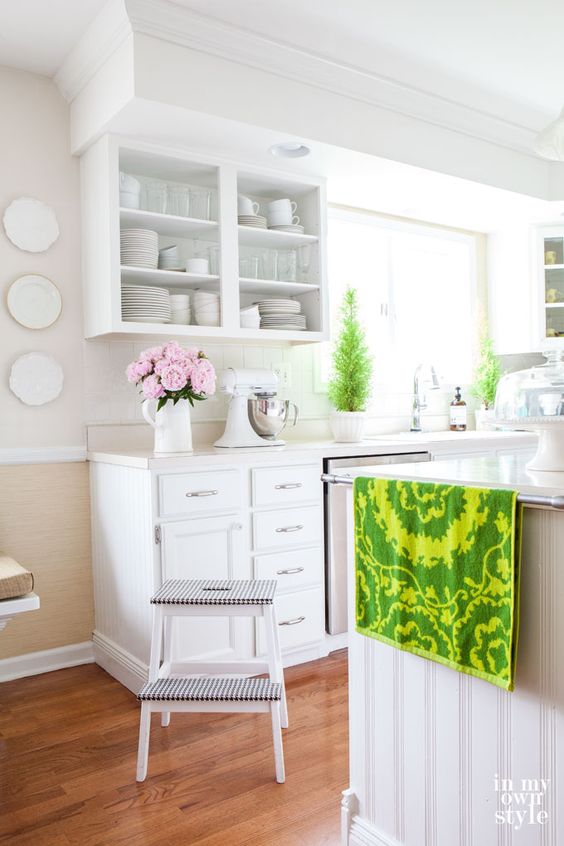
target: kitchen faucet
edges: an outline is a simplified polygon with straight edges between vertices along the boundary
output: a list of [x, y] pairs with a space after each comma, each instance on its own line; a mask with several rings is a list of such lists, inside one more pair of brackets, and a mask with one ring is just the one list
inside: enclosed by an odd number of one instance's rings
[[422, 363], [417, 366], [415, 370], [414, 377], [412, 416], [410, 430], [412, 432], [418, 432], [422, 431], [421, 424], [421, 411], [427, 407], [425, 395], [421, 392], [421, 382], [423, 384], [422, 373], [425, 368], [429, 370], [431, 385], [430, 390], [437, 390], [440, 386], [439, 380], [436, 372], [434, 366]]

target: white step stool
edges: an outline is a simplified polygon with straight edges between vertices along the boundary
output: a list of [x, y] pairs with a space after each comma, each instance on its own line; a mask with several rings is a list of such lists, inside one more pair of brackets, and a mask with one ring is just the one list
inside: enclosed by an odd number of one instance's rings
[[[277, 584], [275, 580], [175, 580], [166, 580], [151, 600], [154, 610], [149, 679], [137, 696], [141, 703], [141, 712], [137, 772], [137, 781], [144, 781], [147, 771], [151, 714], [154, 710], [161, 713], [161, 725], [168, 726], [171, 712], [267, 712], [271, 713], [277, 783], [285, 782], [281, 728], [288, 726], [287, 706], [275, 609], [273, 602]], [[171, 618], [183, 616], [251, 616], [264, 618], [267, 649], [267, 661], [184, 662], [180, 667], [183, 676], [171, 676]], [[269, 678], [248, 678], [250, 674], [258, 675], [268, 672]], [[161, 651], [164, 659], [160, 667]]]

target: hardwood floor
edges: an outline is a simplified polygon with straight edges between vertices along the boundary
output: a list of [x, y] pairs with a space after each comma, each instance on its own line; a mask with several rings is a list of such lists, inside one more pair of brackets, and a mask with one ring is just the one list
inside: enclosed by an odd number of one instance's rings
[[157, 714], [153, 716], [148, 777], [142, 785], [135, 782], [139, 706], [134, 696], [94, 664], [0, 684], [0, 843], [20, 846], [224, 846], [339, 846], [340, 792], [347, 786], [348, 750], [346, 652], [338, 652], [323, 660], [286, 670], [290, 727], [284, 734], [286, 784], [275, 784], [270, 722], [267, 714], [173, 714], [169, 728], [161, 728]]

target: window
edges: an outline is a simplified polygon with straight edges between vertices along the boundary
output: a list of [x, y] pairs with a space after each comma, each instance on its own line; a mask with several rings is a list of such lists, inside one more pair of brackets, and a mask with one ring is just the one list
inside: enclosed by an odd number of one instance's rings
[[374, 381], [380, 384], [394, 385], [399, 391], [408, 390], [416, 366], [424, 361], [433, 364], [444, 382], [452, 384], [471, 382], [474, 335], [474, 317], [476, 288], [475, 238], [471, 235], [419, 225], [387, 220], [365, 213], [332, 209], [329, 216], [328, 263], [332, 318], [336, 320], [342, 295], [348, 284], [358, 289], [362, 321], [367, 331], [367, 340], [375, 358]]

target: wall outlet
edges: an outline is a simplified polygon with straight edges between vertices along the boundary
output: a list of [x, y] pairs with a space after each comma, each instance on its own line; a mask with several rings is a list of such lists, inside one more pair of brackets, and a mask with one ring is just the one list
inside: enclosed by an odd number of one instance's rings
[[278, 390], [287, 390], [291, 388], [291, 364], [288, 362], [281, 362], [273, 367], [274, 372], [278, 378]]

